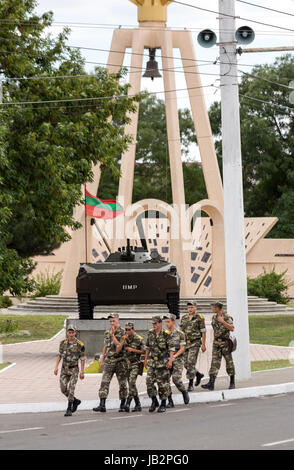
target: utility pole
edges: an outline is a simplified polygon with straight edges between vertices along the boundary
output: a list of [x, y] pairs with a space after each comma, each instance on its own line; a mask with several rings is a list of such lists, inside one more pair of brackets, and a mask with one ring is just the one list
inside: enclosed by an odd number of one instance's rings
[[242, 380], [249, 379], [251, 375], [248, 312], [246, 261], [244, 233], [244, 215], [240, 127], [239, 99], [237, 75], [237, 42], [235, 38], [236, 27], [235, 22], [235, 0], [219, 0], [220, 60], [220, 70], [222, 133], [223, 187], [224, 185], [224, 219], [225, 241], [226, 281], [227, 312], [234, 318], [235, 333], [238, 345], [234, 357], [237, 379]]

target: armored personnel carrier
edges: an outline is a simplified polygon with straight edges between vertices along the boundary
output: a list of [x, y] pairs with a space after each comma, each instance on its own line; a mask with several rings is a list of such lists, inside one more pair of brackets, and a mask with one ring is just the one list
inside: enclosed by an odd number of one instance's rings
[[128, 239], [127, 246], [120, 248], [115, 252], [110, 254], [104, 262], [92, 263], [81, 263], [76, 282], [76, 290], [78, 295], [79, 313], [79, 319], [93, 319], [94, 306], [101, 305], [146, 304], [166, 304], [170, 312], [174, 314], [179, 318], [179, 301], [180, 279], [176, 266], [164, 260], [159, 254], [157, 250], [153, 250], [149, 253], [145, 246], [132, 248]]

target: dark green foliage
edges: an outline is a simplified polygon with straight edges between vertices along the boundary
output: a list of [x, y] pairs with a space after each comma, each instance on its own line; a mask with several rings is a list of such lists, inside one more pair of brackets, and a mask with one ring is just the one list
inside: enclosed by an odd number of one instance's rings
[[[172, 196], [170, 170], [168, 146], [166, 126], [165, 107], [164, 101], [152, 96], [146, 96], [140, 101], [136, 154], [136, 164], [134, 176], [133, 202], [147, 198], [155, 198], [171, 203]], [[185, 189], [186, 203], [190, 205], [198, 201], [207, 197], [205, 185], [202, 170], [195, 162], [187, 166], [184, 162], [183, 169]], [[179, 110], [179, 117], [182, 151], [183, 157], [187, 157], [189, 152], [189, 147], [191, 143], [196, 142], [195, 129], [189, 109]], [[99, 197], [106, 198], [112, 198], [117, 195], [119, 176], [115, 176], [111, 170], [107, 169], [103, 171], [100, 184]], [[117, 163], [118, 167], [120, 162], [120, 156], [117, 156]]]
[[[293, 55], [288, 54], [276, 59], [273, 64], [256, 66], [251, 73], [266, 80], [243, 75], [239, 89], [240, 93], [240, 107], [243, 171], [244, 203], [246, 217], [274, 216], [279, 218], [279, 222], [268, 235], [272, 238], [294, 238], [294, 126], [293, 113], [294, 107], [290, 102], [291, 89], [287, 88], [293, 79], [294, 59]], [[221, 162], [221, 116], [220, 103], [214, 103], [210, 109], [209, 114], [213, 133], [217, 140], [216, 145], [217, 154]], [[245, 98], [248, 96], [270, 102], [271, 104], [263, 103]], [[264, 80], [277, 82], [287, 86], [282, 87]], [[289, 108], [293, 108], [292, 112]]]
[[38, 273], [34, 279], [35, 281], [35, 288], [32, 296], [31, 297], [33, 300], [37, 297], [44, 297], [48, 295], [58, 295], [60, 290], [62, 278], [63, 271], [62, 270], [55, 273], [54, 270], [51, 274], [48, 269], [45, 273]]
[[263, 269], [264, 272], [255, 278], [247, 278], [248, 294], [250, 296], [255, 296], [267, 298], [270, 301], [276, 302], [280, 304], [287, 304], [289, 298], [287, 295], [288, 287], [293, 284], [288, 282], [285, 277], [287, 270], [279, 274], [275, 272], [274, 268], [269, 272]]
[[7, 296], [0, 296], [0, 308], [7, 308], [11, 306], [12, 306], [12, 302], [10, 298]]
[[[134, 110], [134, 99], [127, 97], [128, 85], [119, 85], [118, 76], [111, 76], [103, 69], [97, 68], [92, 76], [86, 77], [83, 60], [78, 50], [69, 48], [66, 43], [70, 31], [66, 27], [55, 39], [46, 34], [46, 29], [53, 21], [52, 11], [38, 17], [34, 12], [37, 2], [33, 0], [1, 0], [0, 7], [1, 31], [0, 40], [0, 68], [3, 85], [3, 102], [44, 101], [76, 99], [72, 102], [22, 105], [1, 107], [0, 118], [0, 293], [8, 290], [18, 295], [33, 288], [32, 282], [27, 279], [33, 267], [29, 257], [48, 254], [70, 238], [65, 228], [77, 229], [80, 225], [73, 219], [73, 208], [83, 200], [82, 184], [93, 179], [92, 165], [100, 163], [118, 175], [115, 158], [125, 151], [131, 139], [124, 134], [124, 125], [131, 119], [126, 115]], [[78, 78], [54, 79], [54, 76], [82, 75]], [[100, 97], [100, 100], [78, 101], [78, 99]], [[47, 78], [26, 80], [33, 77]]]
[[14, 321], [10, 319], [6, 319], [4, 320], [0, 320], [0, 334], [12, 333], [19, 330], [18, 322], [16, 321]]

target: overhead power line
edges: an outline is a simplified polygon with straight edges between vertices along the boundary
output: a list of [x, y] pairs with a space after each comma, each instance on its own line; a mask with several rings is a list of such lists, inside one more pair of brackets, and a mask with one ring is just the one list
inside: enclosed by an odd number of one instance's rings
[[[102, 52], [123, 54], [128, 55], [136, 55], [150, 58], [149, 57], [149, 53], [139, 53], [127, 51], [119, 51], [115, 50], [98, 48], [79, 46], [75, 46], [67, 45], [68, 48], [87, 50]], [[203, 62], [208, 64], [212, 64], [213, 62], [212, 60], [198, 59], [186, 58], [170, 56], [162, 55], [161, 54], [160, 58], [167, 58], [177, 60], [186, 61], [190, 61], [198, 64], [199, 62]], [[1, 53], [16, 54], [20, 54], [24, 52], [20, 51], [12, 51], [0, 50]], [[241, 63], [238, 65], [252, 67], [259, 64], [247, 64]], [[85, 61], [85, 63], [94, 64], [102, 64], [101, 62], [97, 62]], [[230, 62], [225, 64], [230, 65]]]
[[[9, 77], [5, 78], [5, 82], [13, 81], [36, 80], [43, 80], [66, 79], [78, 79], [93, 78], [98, 77], [94, 74], [80, 74], [78, 75], [62, 75], [44, 76], [22, 77]], [[185, 69], [194, 67], [196, 64], [191, 64], [193, 65], [165, 68], [159, 68], [160, 71], [173, 71], [176, 73], [185, 73], [197, 75], [219, 76], [219, 73], [200, 72], [190, 71]], [[258, 79], [270, 83], [274, 85], [283, 87], [288, 89], [292, 89], [290, 86], [277, 82], [267, 79], [258, 75], [251, 74], [240, 69], [237, 71], [253, 78]], [[135, 68], [137, 70], [128, 70], [128, 73], [141, 73], [145, 68], [136, 66], [129, 65], [125, 65], [121, 68], [133, 69]], [[199, 64], [198, 67], [202, 66], [215, 65], [221, 64], [218, 58], [217, 60], [213, 61], [203, 60], [204, 64]], [[89, 63], [99, 65], [104, 67], [109, 66], [117, 66], [117, 64], [111, 64], [103, 62], [86, 62]], [[226, 74], [227, 76], [241, 78], [241, 75], [230, 75]], [[187, 61], [188, 60], [195, 61], [194, 59], [182, 59]], [[137, 53], [137, 55], [148, 55], [146, 54], [141, 54]], [[285, 80], [291, 80], [288, 76]], [[223, 64], [231, 65], [229, 62]], [[247, 64], [240, 64], [241, 66], [245, 66]], [[98, 49], [92, 48], [95, 50], [100, 50], [102, 49]], [[111, 52], [120, 52], [118, 51], [110, 51]], [[76, 45], [71, 47], [77, 47]], [[5, 51], [0, 51], [1, 52], [7, 52]], [[109, 52], [108, 50], [103, 50]], [[250, 65], [252, 67], [254, 66]]]
[[257, 75], [251, 74], [247, 72], [243, 71], [239, 69], [238, 70], [238, 71], [253, 78], [261, 80], [269, 83], [272, 84], [289, 89], [292, 89], [292, 87], [267, 79], [263, 77], [261, 77]]
[[[34, 80], [67, 79], [71, 79], [78, 78], [76, 79], [93, 78], [98, 78], [95, 74], [84, 74], [82, 75], [65, 75], [29, 77], [8, 77], [6, 81], [13, 81]], [[185, 73], [197, 75], [219, 76], [219, 73], [200, 72], [186, 71], [184, 69], [178, 70], [176, 66], [172, 68], [159, 68], [158, 71], [172, 71], [176, 73]], [[289, 89], [293, 89], [289, 86], [284, 84], [269, 80], [263, 77], [245, 72], [238, 68], [238, 71], [253, 78], [268, 82], [269, 83]], [[132, 69], [134, 68], [137, 70], [129, 70], [128, 73], [141, 73], [144, 69], [143, 67], [133, 66], [124, 66], [124, 68]], [[104, 66], [108, 65], [111, 66], [115, 66], [116, 64], [96, 63]], [[241, 75], [230, 75], [226, 74], [226, 76], [241, 78]], [[216, 65], [215, 61], [208, 64], [201, 64], [204, 65]], [[187, 67], [193, 67], [193, 65]]]
[[241, 0], [236, 0], [240, 3], [248, 4], [248, 5], [260, 8], [266, 10], [272, 11], [277, 13], [292, 16], [294, 16], [294, 14], [287, 12], [279, 10], [278, 10], [264, 6], [253, 3], [247, 1]]
[[[54, 100], [32, 101], [8, 102], [0, 103], [1, 106], [21, 105], [34, 104], [41, 104], [69, 102], [99, 100], [126, 99], [139, 97], [137, 93], [133, 95], [119, 95], [105, 96], [85, 98], [78, 98], [64, 99]], [[148, 95], [159, 94], [184, 91], [202, 88], [215, 87], [211, 84], [209, 85], [205, 85], [186, 88], [160, 91], [152, 92], [144, 92], [148, 94]]]
[[[34, 106], [35, 107], [31, 109], [33, 110], [40, 109], [50, 109], [63, 108], [67, 109], [76, 108], [80, 108], [87, 107], [85, 108], [97, 107], [101, 106], [101, 105], [100, 101], [99, 103], [91, 104], [87, 102], [88, 103], [82, 104], [77, 104], [72, 105], [64, 104], [58, 104], [58, 103], [52, 106], [48, 106], [44, 105]], [[210, 96], [214, 95], [221, 90], [220, 89], [220, 88], [214, 85], [209, 85], [214, 88], [216, 90], [212, 93], [203, 93], [204, 96]], [[176, 100], [186, 99], [186, 97], [178, 97], [177, 95]], [[152, 93], [150, 94], [156, 94], [156, 92]], [[182, 90], [177, 90], [180, 91]]]
[[[78, 22], [53, 22], [49, 25], [43, 25], [49, 27], [63, 27], [68, 26], [71, 28], [79, 28], [110, 29], [108, 30], [121, 29], [138, 28], [138, 24], [102, 24]], [[14, 24], [24, 26], [39, 25], [39, 22], [31, 22], [23, 20], [19, 20], [1, 19], [0, 23], [5, 25]], [[175, 26], [169, 25], [169, 29], [175, 30], [188, 31], [201, 31], [203, 28], [190, 27], [186, 26]], [[261, 35], [278, 35], [283, 34], [292, 36], [292, 34], [272, 31], [260, 30], [254, 30]], [[162, 29], [155, 26], [150, 25], [148, 28], [155, 31], [162, 31]]]
[[[35, 104], [40, 105], [45, 104], [66, 103], [82, 101], [83, 102], [87, 101], [87, 106], [85, 105], [65, 106], [68, 107], [74, 107], [91, 106], [95, 106], [88, 103], [92, 100], [96, 101], [118, 99], [134, 98], [139, 95], [120, 95], [118, 96], [114, 95], [112, 96], [97, 97], [87, 98], [77, 98], [71, 99], [53, 100], [37, 101], [9, 102], [5, 103], [1, 103], [0, 106], [23, 105], [30, 105]], [[175, 92], [185, 91], [195, 89], [212, 87], [219, 91], [219, 87], [218, 87], [213, 84], [194, 87], [179, 89], [167, 90], [163, 91], [151, 92], [144, 92], [148, 95], [154, 95]], [[278, 104], [271, 101], [267, 101], [246, 95], [240, 94], [244, 98], [263, 103], [268, 105], [272, 107], [283, 109], [288, 109], [294, 112], [294, 107], [287, 106]], [[44, 106], [39, 106], [39, 108], [47, 108]], [[53, 109], [56, 107], [54, 105]]]
[[[204, 8], [194, 5], [176, 0], [171, 0], [174, 2], [173, 3], [204, 11], [232, 18], [233, 16], [229, 14], [221, 13], [218, 11], [208, 9]], [[266, 23], [251, 19], [238, 16], [238, 19], [253, 23], [271, 27], [271, 28], [275, 28], [284, 30], [294, 32], [294, 30], [293, 29], [280, 26], [272, 24]]]
[[273, 106], [277, 108], [290, 109], [288, 110], [294, 111], [294, 107], [290, 107], [285, 105], [278, 104], [276, 103], [270, 102], [260, 99], [239, 93], [239, 95], [243, 98], [244, 98], [258, 102], [263, 103], [268, 105]]

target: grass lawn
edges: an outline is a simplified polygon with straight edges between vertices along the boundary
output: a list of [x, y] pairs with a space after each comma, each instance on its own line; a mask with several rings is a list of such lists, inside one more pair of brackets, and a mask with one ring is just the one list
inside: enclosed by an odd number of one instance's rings
[[0, 364], [0, 370], [8, 366], [9, 365], [11, 364], [8, 362], [6, 363], [4, 363]]
[[291, 341], [294, 341], [294, 315], [265, 315], [261, 316], [249, 316], [250, 342], [257, 344], [266, 344], [282, 346], [288, 346]]
[[251, 370], [254, 371], [264, 370], [271, 369], [287, 367], [293, 367], [294, 364], [292, 364], [287, 360], [271, 360], [267, 361], [252, 361], [251, 364]]
[[46, 339], [49, 339], [62, 329], [64, 325], [64, 321], [67, 317], [63, 315], [2, 315], [0, 317], [0, 323], [7, 320], [11, 320], [18, 323], [18, 330], [27, 330], [32, 334], [29, 336], [19, 336], [13, 337], [1, 338], [1, 343], [4, 344]]

